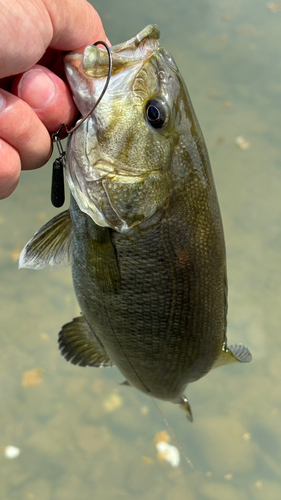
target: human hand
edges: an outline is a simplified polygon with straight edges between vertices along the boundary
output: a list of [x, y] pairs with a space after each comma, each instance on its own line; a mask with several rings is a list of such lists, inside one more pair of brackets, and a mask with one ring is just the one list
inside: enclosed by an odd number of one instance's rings
[[69, 51], [82, 52], [86, 46], [94, 43], [98, 40], [107, 41], [99, 15], [86, 0], [0, 0], [0, 45], [1, 49], [0, 56], [0, 198], [5, 198], [13, 192], [17, 185], [21, 169], [32, 169], [44, 165], [50, 157], [52, 150], [50, 134], [56, 131], [63, 122], [69, 125], [74, 121], [78, 113], [69, 89], [65, 82], [61, 56], [61, 51]]

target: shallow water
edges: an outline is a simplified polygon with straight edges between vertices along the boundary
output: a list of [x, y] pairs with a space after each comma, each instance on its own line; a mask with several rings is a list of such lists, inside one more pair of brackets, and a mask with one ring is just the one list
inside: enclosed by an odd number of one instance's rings
[[[1, 350], [0, 392], [0, 498], [4, 500], [88, 500], [92, 499], [173, 500], [276, 500], [281, 498], [281, 338], [280, 334], [281, 316], [281, 201], [280, 103], [281, 91], [280, 47], [281, 3], [256, 0], [200, 0], [193, 2], [184, 0], [128, 2], [124, 0], [98, 1], [94, 3], [103, 19], [108, 36], [113, 44], [125, 41], [147, 24], [155, 21], [162, 30], [161, 42], [174, 56], [186, 81], [209, 150], [224, 222], [228, 259], [229, 293], [228, 343], [241, 342], [249, 347], [253, 355], [252, 364], [219, 368], [189, 387], [187, 393], [196, 419], [192, 425], [187, 422], [182, 411], [168, 403], [159, 402], [183, 449], [195, 467], [191, 469], [182, 455], [180, 466], [176, 468], [158, 459], [154, 441], [156, 433], [165, 429], [165, 424], [152, 402], [142, 393], [117, 385], [124, 379], [116, 368], [99, 370], [79, 368], [64, 361], [57, 350], [57, 333], [62, 325], [80, 312], [72, 289], [70, 269], [37, 271], [16, 269], [19, 251], [38, 228], [56, 213], [49, 200], [51, 167], [23, 173], [19, 187], [11, 197], [0, 204], [1, 244], [0, 250]], [[4, 448], [10, 445], [18, 447], [22, 452], [14, 459], [5, 458]]]

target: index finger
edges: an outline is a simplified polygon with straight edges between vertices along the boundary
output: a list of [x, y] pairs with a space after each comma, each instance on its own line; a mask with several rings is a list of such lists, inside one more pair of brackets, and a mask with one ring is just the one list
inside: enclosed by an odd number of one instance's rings
[[[105, 33], [99, 15], [91, 5], [85, 0], [0, 0], [0, 12], [5, 12], [5, 16], [1, 17], [0, 42], [1, 49], [0, 60], [0, 77], [2, 78], [24, 72], [36, 64], [42, 57], [48, 47], [61, 51], [82, 51], [86, 47], [99, 39], [106, 40]], [[15, 17], [15, 8], [18, 13]]]
[[53, 38], [49, 46], [62, 51], [67, 50], [78, 52], [84, 51], [85, 47], [96, 42], [98, 40], [106, 41], [106, 37], [100, 17], [97, 12], [89, 2], [85, 0], [65, 0], [63, 1], [43, 0], [48, 10], [53, 26]]

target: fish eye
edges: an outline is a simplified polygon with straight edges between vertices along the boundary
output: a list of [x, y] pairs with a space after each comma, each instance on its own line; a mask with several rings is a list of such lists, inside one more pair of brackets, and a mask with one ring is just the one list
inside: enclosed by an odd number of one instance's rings
[[145, 115], [146, 119], [151, 126], [156, 129], [161, 128], [166, 124], [168, 118], [168, 114], [167, 107], [165, 103], [159, 99], [155, 98], [153, 98], [146, 103], [145, 110]]

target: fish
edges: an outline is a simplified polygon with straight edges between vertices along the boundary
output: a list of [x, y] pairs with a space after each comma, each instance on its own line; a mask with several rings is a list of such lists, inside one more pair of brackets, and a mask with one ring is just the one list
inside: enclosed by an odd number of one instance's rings
[[[71, 194], [70, 207], [45, 224], [24, 247], [19, 260], [19, 268], [40, 269], [48, 265], [56, 267], [71, 264], [74, 289], [82, 314], [62, 327], [59, 334], [59, 350], [66, 360], [78, 366], [105, 367], [116, 365], [125, 378], [124, 385], [132, 386], [150, 397], [175, 403], [184, 410], [189, 420], [193, 420], [191, 406], [184, 393], [188, 384], [198, 380], [214, 368], [236, 362], [246, 363], [253, 359], [248, 349], [241, 344], [227, 345], [227, 283], [226, 254], [222, 220], [206, 145], [184, 81], [174, 59], [160, 44], [160, 31], [156, 25], [149, 25], [128, 41], [111, 47], [112, 73], [107, 91], [93, 112], [69, 137], [66, 150], [65, 171]], [[70, 52], [64, 54], [65, 71], [76, 104], [82, 116], [86, 115], [97, 101], [108, 76], [108, 53], [97, 46], [88, 46], [82, 54]]]

